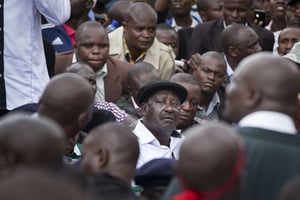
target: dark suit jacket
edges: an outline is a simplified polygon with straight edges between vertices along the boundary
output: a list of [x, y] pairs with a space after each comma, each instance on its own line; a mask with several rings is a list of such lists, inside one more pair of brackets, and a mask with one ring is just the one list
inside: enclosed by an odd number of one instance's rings
[[246, 143], [246, 169], [242, 178], [242, 182], [241, 200], [273, 200], [277, 199], [278, 194], [284, 183], [289, 179], [296, 175], [300, 175], [300, 161], [299, 157], [300, 153], [300, 137], [296, 135], [292, 135], [258, 128], [236, 128]]
[[[207, 22], [197, 25], [194, 29], [190, 42], [190, 47], [189, 56], [195, 53], [199, 53], [202, 54], [208, 51], [216, 51], [223, 52], [221, 40], [221, 34], [224, 29], [223, 20], [224, 19], [218, 19], [220, 20], [216, 20]], [[249, 24], [250, 27], [256, 32], [259, 37], [259, 43], [264, 51], [273, 51], [274, 37], [272, 32], [260, 27], [253, 24]]]
[[188, 27], [190, 28], [184, 28], [177, 31], [178, 37], [178, 44], [179, 48], [178, 55], [176, 59], [179, 60], [184, 59], [188, 59], [188, 51], [190, 46], [190, 42], [191, 38], [194, 28]]
[[[107, 67], [108, 73], [105, 77], [104, 80], [105, 96], [105, 100], [109, 102], [113, 102], [116, 103], [121, 96], [123, 94], [127, 94], [127, 86], [128, 72], [130, 68], [132, 65], [126, 62], [115, 59], [111, 57], [110, 56], [107, 60]], [[55, 70], [56, 74], [65, 72], [65, 70], [72, 62], [74, 51], [71, 51], [62, 53], [56, 55], [56, 59]]]

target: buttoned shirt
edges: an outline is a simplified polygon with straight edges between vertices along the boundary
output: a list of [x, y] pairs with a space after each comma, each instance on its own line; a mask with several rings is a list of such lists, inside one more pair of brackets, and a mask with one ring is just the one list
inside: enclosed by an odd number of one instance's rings
[[199, 106], [197, 111], [196, 116], [202, 119], [205, 119], [211, 121], [215, 121], [219, 120], [219, 116], [218, 111], [220, 103], [221, 103], [220, 98], [217, 92], [215, 92], [211, 101], [210, 102], [207, 110], [205, 110], [205, 108]]
[[97, 101], [104, 101], [105, 99], [105, 93], [104, 82], [104, 78], [107, 74], [108, 73], [107, 70], [107, 64], [105, 63], [103, 67], [99, 70], [96, 73], [96, 79], [97, 89], [95, 97], [96, 102]]
[[282, 113], [270, 111], [257, 111], [245, 116], [246, 117], [242, 118], [238, 124], [241, 127], [252, 127], [265, 129], [290, 134], [295, 134], [297, 133], [294, 122], [293, 121], [288, 115]]
[[0, 37], [4, 36], [4, 43], [3, 52], [0, 47], [0, 57], [4, 56], [4, 63], [0, 64], [0, 108], [5, 108], [10, 110], [21, 105], [38, 102], [39, 99], [45, 87], [49, 80], [46, 64], [42, 41], [41, 28], [41, 14], [46, 18], [48, 22], [55, 24], [62, 24], [67, 21], [70, 15], [70, 0], [0, 0], [0, 8], [3, 9], [0, 20]]
[[138, 120], [138, 122], [133, 132], [137, 137], [138, 139], [140, 149], [140, 153], [137, 165], [137, 168], [141, 167], [142, 165], [151, 160], [157, 158], [171, 158], [178, 159], [179, 157], [179, 151], [181, 144], [183, 140], [183, 136], [178, 133], [178, 132], [174, 130], [174, 131], [171, 135], [170, 139], [170, 143], [169, 147], [161, 144], [145, 125], [143, 124], [142, 120]]

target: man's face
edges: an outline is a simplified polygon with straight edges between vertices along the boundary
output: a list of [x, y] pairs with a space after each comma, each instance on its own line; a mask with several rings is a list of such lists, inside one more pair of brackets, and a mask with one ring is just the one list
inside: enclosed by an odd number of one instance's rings
[[87, 27], [85, 31], [81, 36], [75, 43], [74, 48], [75, 46], [75, 53], [78, 61], [81, 61], [89, 63], [89, 64], [93, 69], [96, 72], [101, 69], [106, 62], [107, 59], [109, 55], [109, 42], [108, 37], [104, 29], [101, 29], [97, 27]]
[[278, 41], [278, 47], [277, 49], [279, 54], [283, 56], [290, 52], [290, 51], [295, 43], [299, 41], [300, 37], [300, 29], [291, 28], [293, 29], [288, 29], [281, 32]]
[[226, 25], [228, 25], [232, 23], [236, 23], [245, 24], [247, 21], [249, 13], [250, 7], [245, 1], [241, 0], [224, 0], [224, 6], [223, 15]]
[[180, 100], [177, 94], [171, 91], [166, 90], [162, 90], [157, 92], [151, 96], [147, 102], [141, 106], [143, 114], [144, 114], [143, 121], [147, 128], [151, 129], [149, 130], [154, 130], [158, 132], [175, 130], [176, 127], [178, 123], [179, 118], [180, 106]]
[[298, 2], [296, 3], [294, 4], [296, 5], [288, 6], [286, 13], [286, 22], [288, 27], [300, 27], [300, 2]]
[[193, 84], [185, 82], [176, 82], [181, 85], [188, 91], [188, 95], [186, 99], [183, 103], [180, 108], [180, 117], [179, 122], [177, 127], [180, 128], [184, 128], [189, 126], [193, 124], [192, 123], [196, 114], [200, 101], [201, 90], [199, 85], [197, 84]]
[[223, 10], [224, 4], [222, 0], [213, 0], [215, 1], [210, 1], [207, 6], [207, 8], [205, 12], [205, 21], [209, 21], [214, 20], [221, 18], [223, 14]]
[[207, 57], [202, 57], [202, 64], [197, 69], [193, 71], [193, 76], [198, 80], [201, 87], [201, 91], [206, 94], [214, 94], [219, 88], [223, 82], [226, 74], [226, 67], [225, 63], [219, 60], [209, 56], [205, 56]]
[[279, 17], [283, 17], [280, 19], [284, 20], [285, 15], [287, 7], [287, 0], [272, 0], [269, 2], [269, 6], [271, 14], [273, 18]]
[[171, 7], [170, 7], [173, 14], [176, 15], [189, 15], [193, 1], [192, 3], [192, 0], [171, 0]]
[[224, 118], [233, 122], [237, 122], [247, 113], [246, 110], [245, 100], [246, 88], [246, 82], [243, 77], [239, 74], [235, 73], [231, 82], [226, 88], [226, 97], [224, 103], [224, 109], [223, 114]]
[[251, 29], [242, 29], [238, 35], [238, 37], [235, 46], [237, 48], [238, 54], [237, 59], [240, 61], [244, 58], [250, 55], [261, 51], [262, 49], [259, 43], [259, 38], [257, 34]]
[[[155, 36], [156, 22], [155, 18], [151, 19], [144, 17], [139, 18], [139, 16], [135, 16], [134, 19], [124, 25], [124, 32], [126, 40], [126, 43], [130, 51], [134, 51], [138, 53], [140, 53], [148, 49], [152, 46]], [[140, 13], [141, 15], [144, 13]], [[130, 53], [133, 54], [133, 52]]]

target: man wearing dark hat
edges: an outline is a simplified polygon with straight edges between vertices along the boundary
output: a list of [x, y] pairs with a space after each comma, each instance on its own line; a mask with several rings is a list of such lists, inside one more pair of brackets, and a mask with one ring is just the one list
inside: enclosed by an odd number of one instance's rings
[[147, 84], [140, 89], [137, 95], [137, 99], [143, 115], [143, 118], [139, 120], [134, 130], [133, 131], [138, 138], [140, 149], [140, 156], [137, 164], [137, 168], [149, 161], [156, 158], [178, 158], [179, 149], [182, 141], [182, 136], [175, 130], [179, 119], [180, 105], [184, 102], [187, 95], [186, 89], [180, 85], [169, 81], [154, 81]]

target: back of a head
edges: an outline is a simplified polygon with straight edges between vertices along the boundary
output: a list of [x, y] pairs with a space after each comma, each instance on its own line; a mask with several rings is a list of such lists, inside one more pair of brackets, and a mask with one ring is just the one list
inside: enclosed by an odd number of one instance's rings
[[113, 3], [113, 4], [109, 9], [107, 13], [108, 16], [111, 21], [114, 20], [116, 20], [119, 24], [119, 25], [124, 21], [126, 13], [127, 13], [129, 8], [133, 3], [134, 2], [128, 1], [117, 1]]
[[[195, 191], [197, 193], [202, 193], [204, 196], [218, 198], [236, 185], [238, 181], [244, 162], [244, 152], [242, 148], [241, 142], [238, 136], [232, 128], [224, 124], [209, 124], [192, 128], [187, 131], [187, 136], [181, 147], [179, 159], [176, 166], [177, 175], [187, 190]], [[212, 193], [218, 193], [218, 196], [210, 196]]]
[[102, 169], [98, 169], [95, 170], [101, 173], [101, 170], [106, 171], [110, 173], [115, 173], [110, 169], [117, 169], [122, 171], [122, 167], [127, 167], [132, 168], [134, 173], [139, 155], [139, 148], [136, 136], [132, 132], [130, 129], [114, 122], [110, 122], [105, 124], [98, 126], [90, 131], [88, 135], [85, 139], [83, 145], [83, 154], [87, 159], [91, 152], [96, 152], [100, 150], [106, 152], [109, 159], [107, 161], [103, 166], [102, 164]]
[[297, 96], [300, 91], [300, 74], [297, 66], [293, 63], [281, 57], [270, 54], [271, 53], [262, 52], [249, 56], [242, 61], [237, 68], [234, 75], [236, 78], [243, 79], [248, 88], [251, 88], [256, 91], [259, 96], [256, 107], [251, 109], [256, 110], [267, 110], [281, 112], [292, 116], [295, 111], [296, 107], [297, 100]]
[[175, 74], [171, 77], [170, 81], [173, 82], [177, 83], [182, 82], [188, 83], [194, 85], [199, 85], [198, 81], [195, 79], [193, 75], [186, 73], [177, 73]]
[[297, 176], [286, 182], [283, 186], [279, 194], [279, 196], [278, 200], [298, 200], [300, 197], [300, 189], [299, 191], [300, 185], [300, 177], [298, 176]]
[[[50, 81], [43, 93], [41, 98], [39, 102], [39, 106], [38, 111], [39, 115], [45, 116], [56, 121], [60, 126], [64, 127], [73, 122], [77, 122], [78, 118], [89, 117], [80, 115], [84, 113], [90, 113], [87, 111], [91, 110], [94, 97], [94, 94], [90, 85], [87, 80], [76, 74], [70, 73], [65, 73], [57, 75], [52, 79]], [[82, 127], [86, 124], [81, 124]]]
[[135, 64], [129, 69], [128, 76], [129, 82], [138, 77], [142, 77], [146, 75], [153, 76], [153, 79], [158, 80], [160, 79], [160, 75], [158, 71], [152, 64], [145, 62], [140, 62]]
[[2, 118], [0, 124], [0, 160], [1, 158], [0, 174], [4, 174], [13, 170], [18, 167], [27, 167], [44, 168], [54, 170], [59, 168], [62, 163], [63, 147], [64, 134], [62, 129], [54, 122], [46, 118], [36, 118], [25, 115], [26, 114], [12, 113], [14, 114], [9, 114]]
[[124, 21], [128, 23], [129, 22], [130, 22], [138, 16], [144, 18], [139, 20], [150, 19], [154, 18], [156, 22], [157, 20], [157, 15], [155, 11], [149, 4], [142, 2], [137, 2], [133, 4], [128, 8], [129, 13], [128, 11], [125, 16], [125, 20]]
[[231, 24], [224, 29], [221, 34], [221, 40], [223, 49], [226, 54], [228, 52], [228, 48], [233, 45], [234, 47], [238, 40], [239, 36], [241, 35], [241, 31], [243, 30], [247, 30], [251, 31], [253, 30], [249, 27], [243, 24]]
[[82, 190], [71, 183], [59, 177], [49, 173], [35, 170], [34, 171], [28, 170], [19, 170], [19, 171], [3, 181], [0, 188], [0, 199], [11, 200], [42, 200], [66, 200], [70, 199], [75, 200], [84, 200], [88, 199], [84, 195]]

